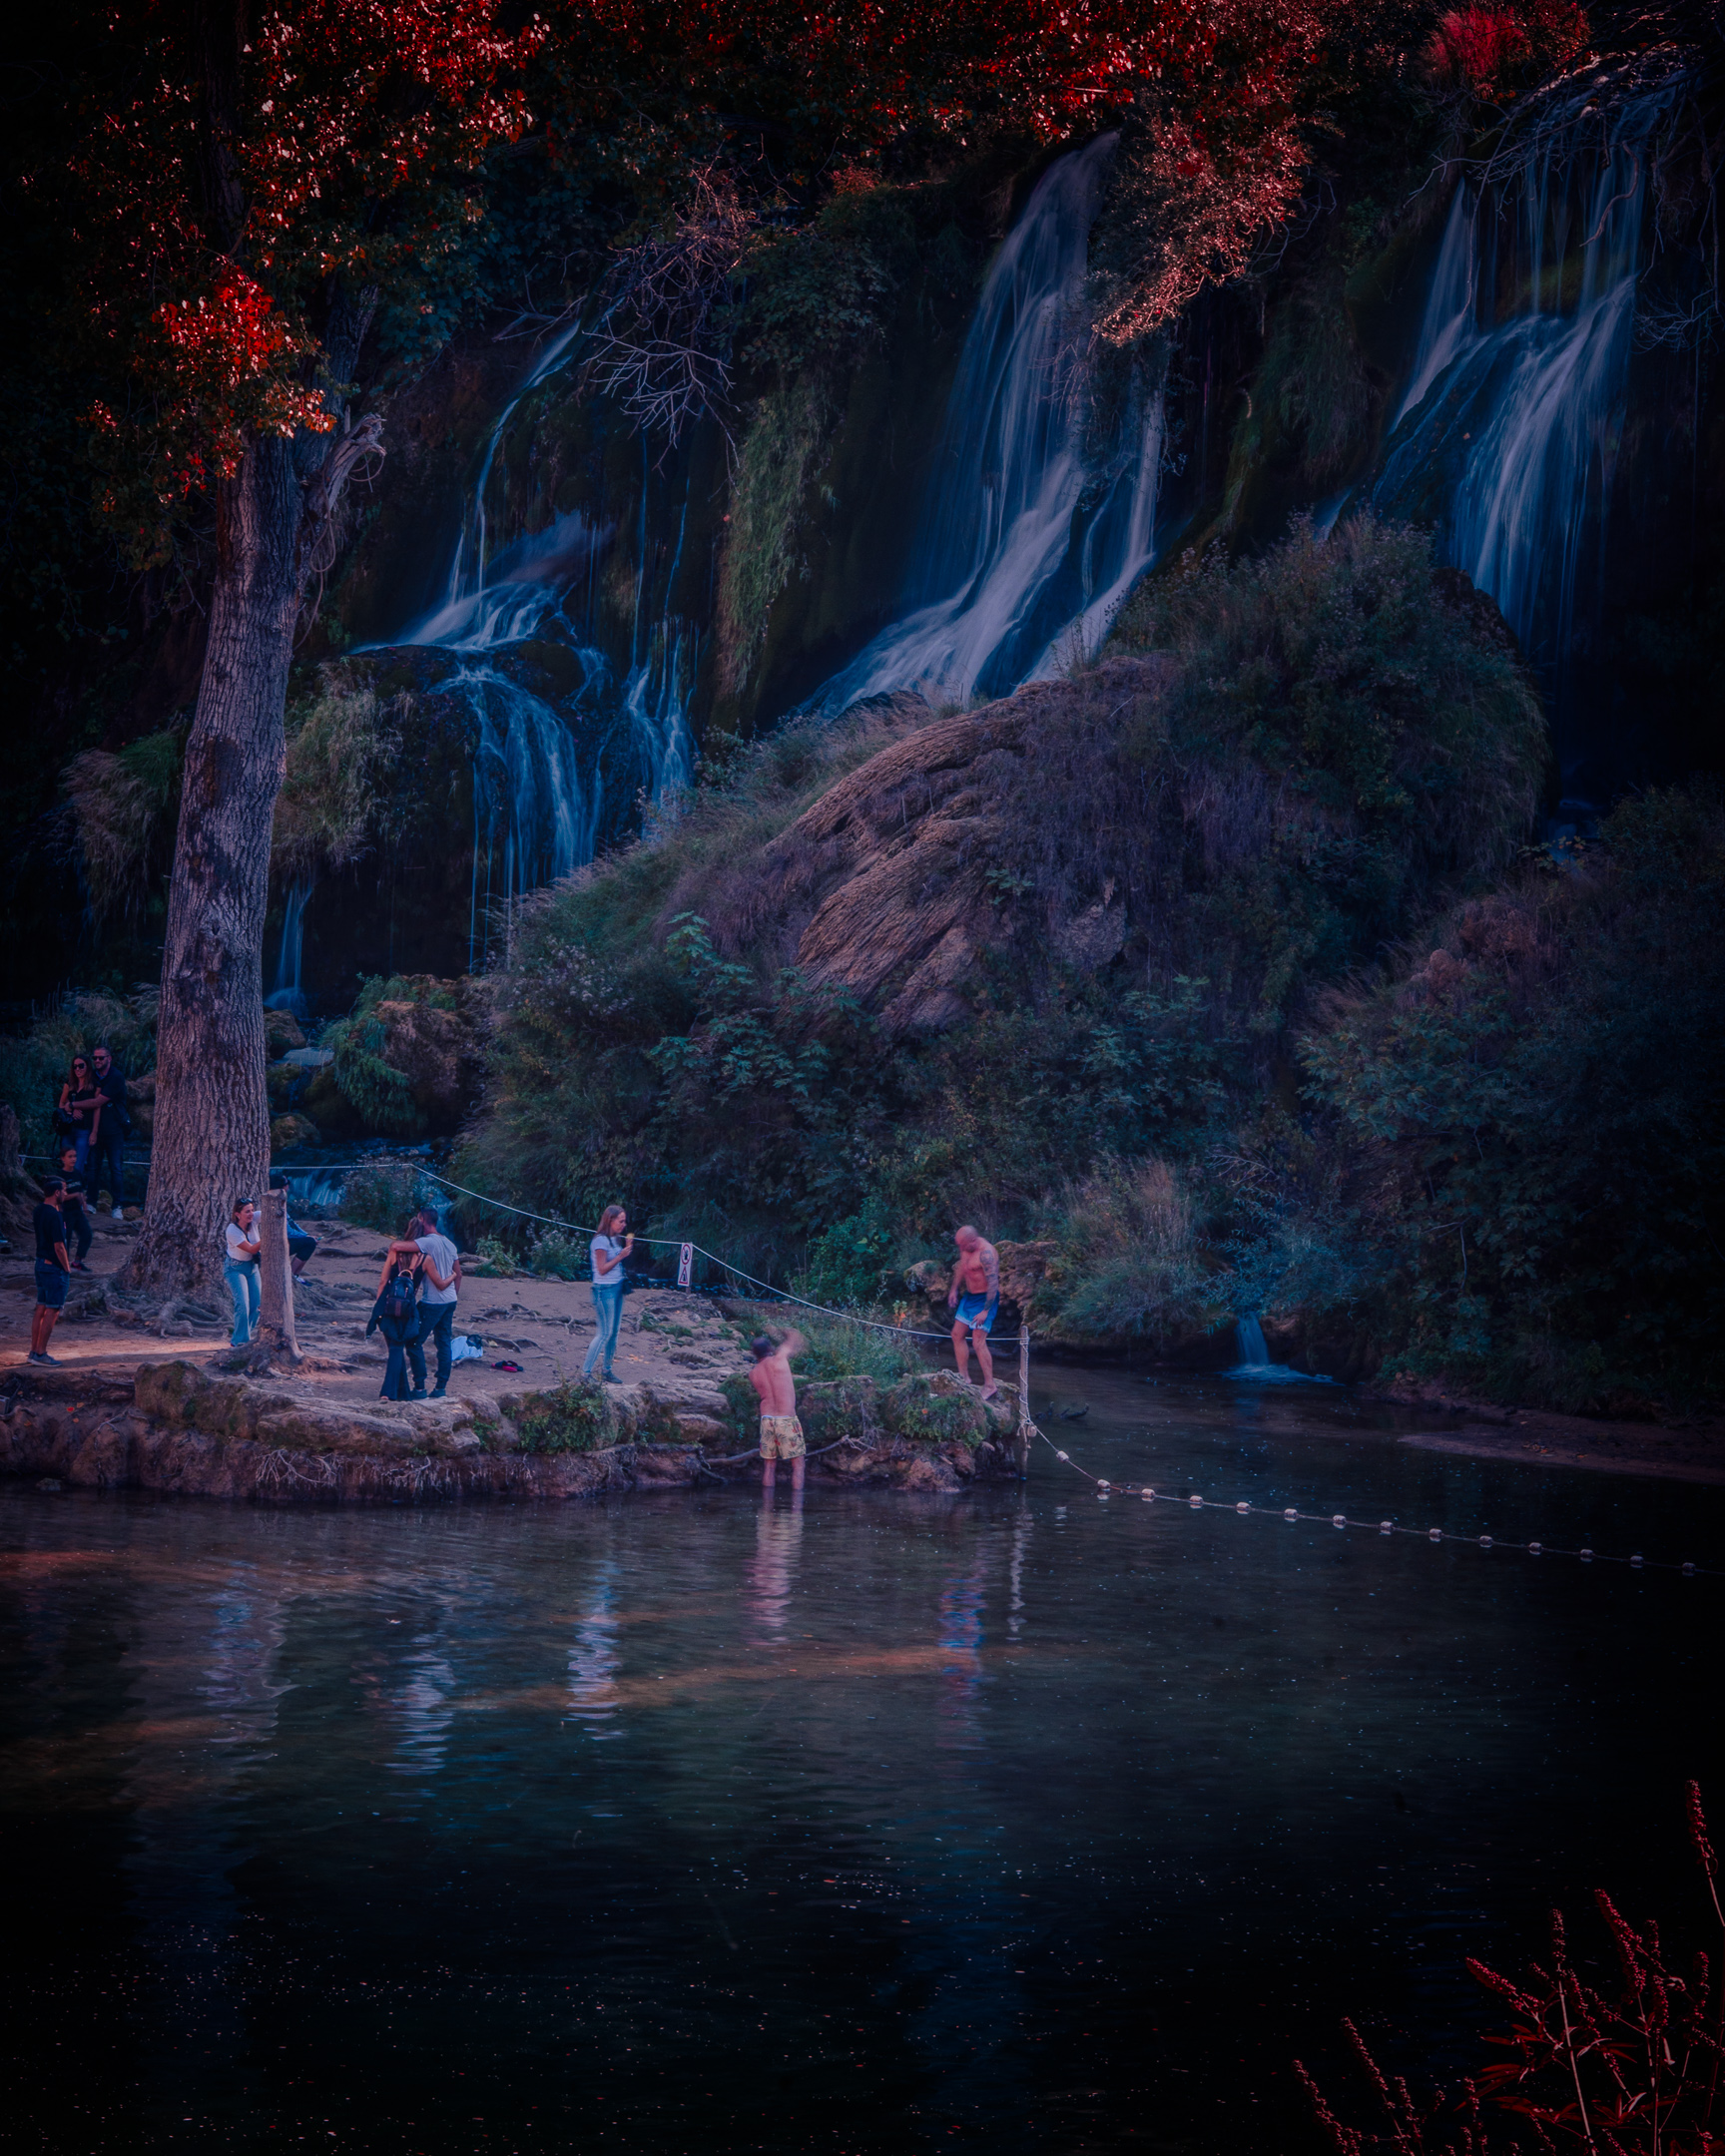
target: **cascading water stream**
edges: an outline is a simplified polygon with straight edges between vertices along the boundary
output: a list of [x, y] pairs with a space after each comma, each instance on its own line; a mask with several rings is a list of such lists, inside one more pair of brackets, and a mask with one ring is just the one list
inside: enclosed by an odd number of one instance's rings
[[1274, 1361], [1271, 1357], [1260, 1320], [1256, 1315], [1244, 1314], [1237, 1318], [1235, 1328], [1236, 1364], [1222, 1373], [1228, 1377], [1252, 1383], [1277, 1384], [1332, 1383], [1330, 1378], [1301, 1371], [1288, 1363]]
[[818, 694], [816, 707], [835, 712], [863, 697], [911, 687], [950, 702], [1000, 693], [1094, 653], [1131, 585], [1153, 559], [1156, 500], [1163, 445], [1163, 391], [1138, 382], [1111, 428], [1093, 426], [1080, 352], [1088, 242], [1116, 138], [1110, 134], [1056, 162], [1042, 178], [994, 262], [966, 339], [922, 509], [898, 618]]
[[1647, 138], [1671, 100], [1662, 92], [1628, 105], [1602, 140], [1559, 136], [1532, 151], [1518, 173], [1498, 186], [1458, 188], [1440, 247], [1410, 382], [1372, 499], [1381, 512], [1434, 524], [1441, 553], [1491, 595], [1554, 693], [1561, 753], [1567, 687], [1600, 595], [1606, 515], [1623, 422], [1644, 211]]
[[551, 342], [492, 430], [464, 514], [443, 599], [388, 645], [448, 654], [449, 666], [429, 686], [463, 701], [473, 721], [473, 858], [468, 963], [479, 964], [490, 910], [591, 860], [603, 836], [637, 801], [689, 783], [693, 756], [687, 714], [699, 657], [700, 636], [693, 625], [649, 611], [643, 543], [629, 664], [621, 679], [593, 633], [589, 616], [593, 572], [613, 534], [578, 511], [556, 517], [546, 528], [494, 551], [485, 497], [499, 446], [520, 403], [564, 365], [576, 333], [572, 327]]
[[301, 984], [305, 911], [313, 888], [312, 881], [306, 879], [292, 883], [285, 897], [282, 933], [275, 984], [266, 1001], [268, 1007], [287, 1009], [303, 1016], [304, 1001]]

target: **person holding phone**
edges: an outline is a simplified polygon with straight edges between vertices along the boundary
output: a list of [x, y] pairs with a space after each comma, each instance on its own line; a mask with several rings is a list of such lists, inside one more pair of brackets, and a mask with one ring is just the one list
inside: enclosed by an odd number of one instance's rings
[[614, 1204], [606, 1208], [590, 1245], [592, 1268], [592, 1293], [598, 1327], [583, 1365], [583, 1375], [591, 1375], [596, 1363], [603, 1359], [605, 1382], [616, 1382], [613, 1361], [620, 1323], [624, 1281], [623, 1266], [633, 1247], [634, 1235], [628, 1231], [626, 1208]]

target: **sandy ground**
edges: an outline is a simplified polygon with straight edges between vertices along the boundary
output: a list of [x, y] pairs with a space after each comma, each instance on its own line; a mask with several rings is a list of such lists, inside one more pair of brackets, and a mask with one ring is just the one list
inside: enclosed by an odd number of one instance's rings
[[[555, 1281], [469, 1278], [464, 1278], [454, 1331], [483, 1339], [483, 1360], [456, 1362], [450, 1380], [450, 1396], [547, 1388], [578, 1375], [595, 1327], [589, 1288]], [[376, 1402], [385, 1365], [380, 1337], [364, 1338], [385, 1252], [384, 1240], [373, 1231], [317, 1222], [319, 1247], [296, 1291], [296, 1334], [304, 1361], [293, 1382], [327, 1401]], [[625, 1386], [647, 1384], [663, 1397], [718, 1410], [722, 1376], [750, 1366], [739, 1333], [710, 1300], [656, 1291], [628, 1295], [614, 1368]], [[176, 1355], [198, 1364], [227, 1351], [232, 1309], [224, 1295], [218, 1324], [195, 1313], [171, 1319], [167, 1326], [116, 1323], [112, 1317], [61, 1318], [49, 1348], [68, 1370], [131, 1372], [142, 1359]], [[30, 1251], [0, 1257], [0, 1372], [24, 1362], [35, 1296]], [[73, 1276], [70, 1299], [123, 1264], [137, 1225], [100, 1221], [89, 1258], [90, 1276]], [[496, 1369], [503, 1360], [519, 1365], [518, 1372]], [[428, 1382], [435, 1381], [428, 1348]]]

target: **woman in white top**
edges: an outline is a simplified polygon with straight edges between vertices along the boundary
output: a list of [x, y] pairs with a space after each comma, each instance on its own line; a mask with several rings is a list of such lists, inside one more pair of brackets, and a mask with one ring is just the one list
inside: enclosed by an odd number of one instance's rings
[[626, 1210], [619, 1204], [606, 1207], [590, 1247], [592, 1266], [592, 1293], [598, 1327], [583, 1365], [583, 1375], [589, 1375], [602, 1357], [605, 1381], [616, 1382], [612, 1366], [621, 1314], [624, 1262], [632, 1250], [634, 1236], [628, 1231]]
[[231, 1343], [235, 1347], [247, 1345], [261, 1314], [261, 1291], [258, 1258], [260, 1243], [254, 1232], [255, 1208], [250, 1200], [237, 1200], [232, 1209], [230, 1222], [225, 1231], [225, 1276], [234, 1301], [235, 1320]]

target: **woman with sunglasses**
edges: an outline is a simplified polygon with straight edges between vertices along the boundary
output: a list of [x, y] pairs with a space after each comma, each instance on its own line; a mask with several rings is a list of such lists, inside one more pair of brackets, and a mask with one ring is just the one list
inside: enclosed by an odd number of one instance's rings
[[58, 1133], [75, 1147], [78, 1174], [83, 1175], [100, 1125], [101, 1097], [89, 1060], [81, 1055], [72, 1059], [69, 1079], [62, 1084], [58, 1105], [53, 1120]]

